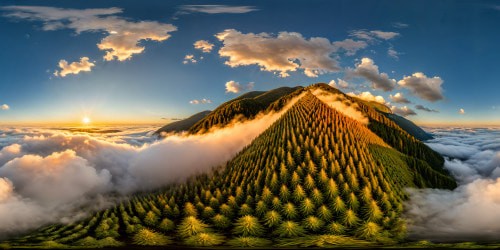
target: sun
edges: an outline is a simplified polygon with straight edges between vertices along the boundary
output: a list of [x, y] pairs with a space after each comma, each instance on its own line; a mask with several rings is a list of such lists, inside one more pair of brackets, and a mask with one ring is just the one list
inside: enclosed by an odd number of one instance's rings
[[85, 125], [87, 125], [91, 123], [91, 121], [89, 117], [86, 116], [82, 118], [82, 123]]

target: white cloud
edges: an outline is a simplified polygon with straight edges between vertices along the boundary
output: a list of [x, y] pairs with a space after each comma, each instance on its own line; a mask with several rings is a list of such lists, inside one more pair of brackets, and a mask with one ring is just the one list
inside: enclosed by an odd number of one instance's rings
[[415, 95], [425, 100], [433, 102], [444, 99], [442, 92], [441, 83], [442, 85], [443, 81], [440, 77], [435, 76], [429, 79], [425, 74], [420, 72], [416, 72], [411, 76], [405, 76], [402, 80], [398, 81], [398, 84], [403, 87], [407, 88]]
[[362, 58], [361, 63], [357, 64], [355, 69], [350, 73], [355, 76], [362, 77], [370, 81], [373, 89], [379, 89], [385, 91], [389, 91], [393, 90], [396, 84], [396, 80], [390, 79], [386, 73], [379, 73], [378, 65], [375, 65], [373, 60], [369, 58]]
[[121, 17], [113, 15], [123, 12], [120, 8], [94, 9], [69, 9], [49, 7], [33, 6], [7, 6], [2, 8], [10, 12], [5, 16], [32, 21], [39, 21], [43, 22], [42, 30], [46, 30], [73, 29], [78, 35], [82, 32], [105, 32], [106, 36], [96, 45], [100, 50], [107, 51], [103, 59], [109, 61], [116, 60], [123, 61], [129, 59], [135, 54], [139, 54], [143, 52], [145, 47], [138, 44], [144, 40], [149, 40], [161, 42], [166, 40], [170, 37], [169, 33], [178, 30], [175, 26], [154, 21], [130, 21]]
[[238, 82], [232, 80], [227, 82], [226, 82], [225, 86], [226, 90], [226, 93], [238, 93], [242, 91], [252, 90], [254, 86], [254, 83], [252, 82], [247, 83], [246, 85], [242, 85]]
[[212, 50], [214, 46], [215, 45], [205, 40], [199, 40], [194, 43], [194, 48], [197, 49], [198, 49], [205, 53], [210, 53]]
[[3, 110], [9, 110], [10, 108], [10, 106], [6, 104], [4, 104], [0, 106], [0, 109]]
[[401, 93], [397, 93], [393, 95], [391, 93], [390, 97], [389, 97], [392, 102], [397, 103], [412, 103]]
[[354, 30], [350, 32], [350, 36], [369, 41], [371, 41], [375, 39], [389, 40], [395, 38], [395, 37], [400, 35], [399, 33], [395, 32], [389, 32], [377, 30], [370, 31], [364, 30]]
[[358, 50], [366, 48], [369, 45], [364, 41], [355, 41], [351, 39], [346, 39], [342, 41], [336, 41], [332, 43], [334, 47], [338, 50], [344, 50], [346, 53], [346, 55], [354, 55]]
[[220, 5], [183, 5], [179, 7], [180, 11], [176, 13], [177, 15], [184, 14], [195, 13], [218, 14], [241, 14], [259, 10], [254, 6], [240, 6]]
[[191, 63], [194, 64], [198, 62], [194, 55], [190, 54], [189, 54], [185, 56], [183, 62], [183, 64], [187, 64]]
[[393, 27], [398, 28], [405, 28], [409, 27], [409, 25], [405, 23], [400, 22], [396, 22], [392, 24]]
[[460, 108], [462, 109], [459, 109], [458, 113], [462, 115], [464, 115], [466, 113], [464, 109]]
[[69, 74], [78, 74], [81, 72], [90, 72], [92, 67], [96, 66], [93, 62], [89, 62], [89, 58], [87, 57], [81, 57], [79, 62], [77, 61], [73, 62], [69, 64], [66, 60], [60, 60], [58, 65], [60, 69], [55, 71], [54, 74], [56, 76], [64, 77]]
[[4, 177], [0, 177], [0, 203], [9, 198], [10, 198], [13, 192], [14, 188], [12, 182], [8, 179]]
[[395, 38], [395, 37], [400, 35], [399, 33], [395, 32], [388, 32], [377, 30], [373, 30], [375, 31], [370, 31], [370, 33], [379, 38], [385, 40], [389, 40]]
[[319, 89], [315, 89], [312, 93], [320, 100], [332, 108], [345, 115], [360, 122], [365, 125], [369, 123], [369, 119], [365, 116], [363, 112], [361, 112], [357, 103], [356, 102], [352, 102], [343, 95], [339, 94], [335, 94]]
[[393, 113], [404, 117], [412, 115], [416, 115], [416, 112], [406, 106], [400, 107], [393, 106], [392, 105], [391, 110]]
[[331, 44], [328, 39], [319, 37], [314, 37], [307, 40], [300, 33], [290, 32], [281, 32], [276, 36], [266, 33], [249, 33], [245, 34], [233, 29], [229, 29], [215, 35], [223, 44], [219, 51], [220, 57], [227, 57], [225, 64], [231, 67], [235, 67], [253, 65], [258, 65], [262, 71], [267, 71], [276, 73], [283, 77], [289, 76], [289, 72], [294, 72], [299, 69], [303, 69], [305, 74], [310, 77], [316, 77], [321, 74], [339, 71], [338, 62], [330, 55], [338, 49]]
[[393, 58], [397, 60], [399, 59], [399, 57], [400, 53], [395, 50], [395, 49], [391, 47], [392, 48], [389, 48], [387, 52], [388, 56]]
[[202, 98], [204, 99], [198, 100], [199, 99], [192, 100], [188, 103], [193, 104], [210, 104], [213, 102], [209, 99], [208, 99]]
[[377, 102], [383, 104], [387, 103], [386, 102], [383, 96], [378, 95], [378, 96], [373, 95], [371, 92], [367, 91], [359, 94], [356, 94], [353, 92], [348, 93], [348, 95], [359, 98], [366, 101], [370, 101]]

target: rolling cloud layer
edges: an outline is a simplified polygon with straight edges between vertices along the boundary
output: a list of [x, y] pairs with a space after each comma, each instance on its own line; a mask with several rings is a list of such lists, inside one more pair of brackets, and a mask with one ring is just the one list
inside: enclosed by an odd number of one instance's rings
[[0, 192], [0, 234], [4, 236], [38, 227], [46, 223], [57, 222], [67, 222], [82, 218], [85, 214], [80, 212], [82, 206], [87, 207], [86, 212], [112, 205], [114, 200], [107, 195], [111, 192], [117, 192], [126, 195], [140, 191], [145, 191], [186, 180], [190, 176], [205, 172], [228, 161], [279, 118], [294, 103], [302, 96], [294, 98], [282, 111], [276, 113], [260, 114], [253, 120], [234, 123], [224, 128], [215, 129], [203, 135], [189, 135], [177, 134], [169, 136], [162, 140], [151, 142], [151, 128], [139, 128], [129, 133], [116, 130], [108, 130], [115, 133], [116, 137], [103, 135], [96, 131], [94, 136], [69, 130], [26, 128], [18, 129], [0, 127]]
[[500, 239], [500, 187], [500, 129], [477, 128], [473, 129], [461, 128], [443, 128], [430, 130], [437, 137], [426, 144], [447, 158], [445, 166], [459, 183], [459, 187], [452, 191], [434, 189], [410, 190], [410, 199], [407, 203], [406, 217], [410, 223], [409, 229], [411, 239], [426, 239], [438, 241], [494, 240]]

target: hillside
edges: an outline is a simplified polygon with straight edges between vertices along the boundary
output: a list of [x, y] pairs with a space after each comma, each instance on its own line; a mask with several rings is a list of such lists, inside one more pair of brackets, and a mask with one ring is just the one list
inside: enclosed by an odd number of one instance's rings
[[180, 132], [189, 130], [191, 127], [199, 121], [206, 117], [211, 111], [210, 110], [206, 110], [195, 114], [185, 119], [173, 122], [166, 125], [157, 130], [154, 134], [157, 135], [161, 135], [163, 131], [165, 133], [176, 132]]
[[429, 140], [433, 138], [433, 136], [422, 129], [409, 120], [408, 120], [403, 117], [390, 113], [385, 113], [385, 115], [403, 129], [416, 138], [422, 141]]
[[[92, 247], [134, 245], [169, 245], [208, 246], [225, 245], [241, 247], [264, 246], [354, 246], [380, 244], [392, 244], [405, 238], [405, 224], [400, 217], [403, 210], [403, 201], [407, 198], [405, 187], [455, 188], [455, 182], [442, 168], [442, 157], [400, 128], [392, 121], [371, 107], [350, 98], [369, 119], [369, 125], [364, 124], [327, 105], [310, 92], [315, 89], [322, 89], [343, 96], [340, 91], [321, 84], [299, 89], [268, 104], [268, 109], [279, 109], [287, 100], [301, 92], [305, 92], [304, 96], [249, 145], [224, 166], [219, 166], [212, 174], [197, 176], [187, 183], [167, 187], [154, 193], [138, 195], [111, 208], [97, 213], [85, 220], [68, 225], [51, 225], [27, 236], [9, 241], [9, 245], [66, 247], [66, 245]], [[268, 103], [275, 98], [266, 98]]]
[[229, 101], [221, 105], [216, 109], [189, 129], [189, 132], [194, 134], [207, 132], [211, 127], [223, 127], [236, 119], [250, 119], [260, 112], [267, 109], [272, 103], [285, 96], [303, 87], [296, 87], [292, 88], [288, 87], [282, 87], [265, 92], [256, 91], [247, 93], [239, 97]]

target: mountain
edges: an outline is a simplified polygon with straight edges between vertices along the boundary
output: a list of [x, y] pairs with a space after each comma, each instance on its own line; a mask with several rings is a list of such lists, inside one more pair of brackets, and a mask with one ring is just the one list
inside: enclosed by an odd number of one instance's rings
[[422, 129], [409, 120], [408, 120], [403, 117], [390, 113], [384, 113], [387, 117], [393, 121], [399, 126], [413, 136], [418, 139], [422, 141], [433, 139], [433, 136]]
[[212, 112], [210, 110], [206, 110], [195, 114], [185, 119], [170, 123], [164, 126], [157, 130], [154, 134], [157, 135], [161, 135], [162, 133], [179, 132], [185, 131], [189, 130], [192, 126], [204, 118], [209, 114]]
[[[456, 188], [456, 183], [443, 168], [443, 158], [404, 130], [378, 110], [325, 84], [316, 84], [308, 87], [282, 90], [289, 93], [275, 99], [280, 93], [269, 96], [264, 93], [232, 101], [240, 108], [248, 107], [244, 103], [260, 103], [249, 107], [257, 107], [261, 110], [279, 110], [294, 97], [301, 98], [275, 122], [226, 164], [215, 169], [213, 173], [196, 176], [186, 183], [169, 186], [152, 193], [139, 194], [109, 209], [99, 212], [84, 220], [67, 225], [51, 225], [24, 237], [11, 240], [6, 243], [12, 246], [53, 246], [61, 248], [72, 246], [96, 247], [134, 245], [212, 246], [225, 245], [243, 247], [288, 246], [366, 246], [395, 244], [405, 238], [405, 224], [401, 217], [403, 210], [403, 202], [408, 196], [404, 188]], [[226, 107], [233, 107], [230, 101], [210, 114], [205, 131], [215, 126], [223, 126], [228, 123], [217, 110], [231, 111]], [[364, 116], [362, 120], [354, 118], [344, 110], [338, 109], [336, 105], [348, 105]], [[254, 111], [236, 110], [227, 114], [235, 116], [241, 112], [255, 115]], [[325, 97], [332, 97], [335, 102], [327, 103]]]
[[222, 104], [208, 115], [199, 121], [193, 126], [189, 130], [190, 133], [203, 133], [209, 131], [210, 128], [215, 127], [222, 127], [227, 125], [236, 118], [246, 119], [250, 119], [260, 112], [267, 109], [271, 104], [282, 97], [302, 88], [303, 87], [296, 87], [292, 88], [288, 87], [283, 87], [264, 92], [256, 91], [247, 93], [239, 97]]

